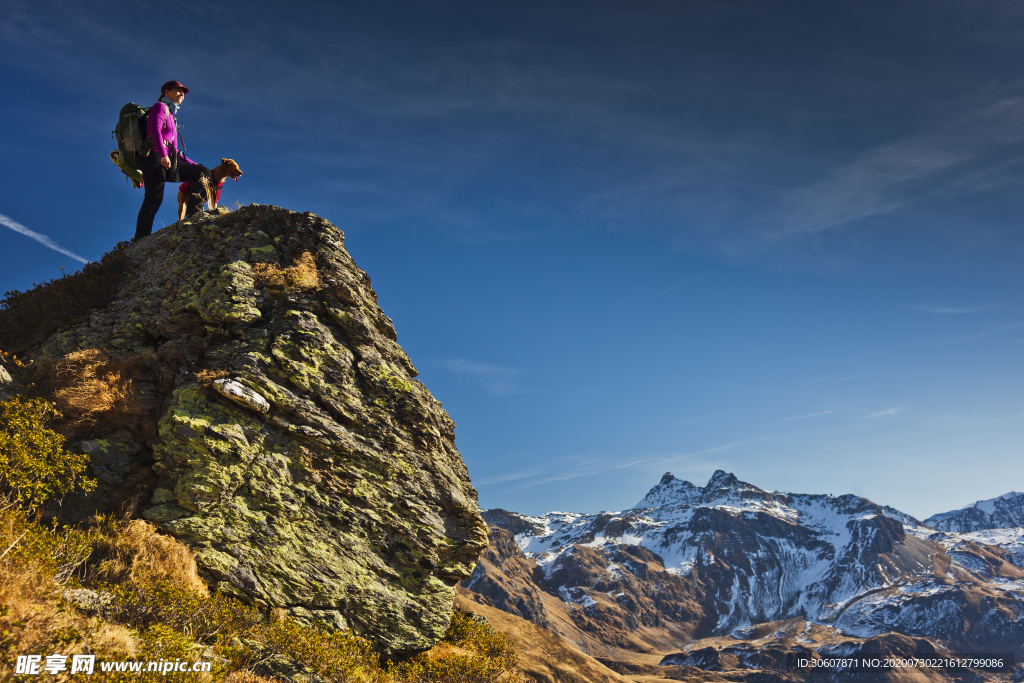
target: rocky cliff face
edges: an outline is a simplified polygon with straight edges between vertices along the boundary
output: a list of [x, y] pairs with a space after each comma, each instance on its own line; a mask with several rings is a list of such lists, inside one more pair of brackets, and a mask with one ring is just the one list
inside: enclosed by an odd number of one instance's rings
[[111, 303], [21, 355], [35, 360], [23, 379], [69, 405], [88, 405], [89, 386], [80, 377], [89, 366], [94, 380], [114, 392], [110, 407], [91, 405], [69, 429], [92, 458], [108, 499], [129, 484], [142, 486], [141, 515], [195, 548], [206, 577], [221, 590], [310, 619], [321, 619], [365, 633], [388, 655], [405, 655], [429, 648], [447, 629], [456, 584], [470, 574], [488, 536], [468, 474], [454, 443], [454, 424], [423, 384], [397, 340], [393, 322], [380, 310], [368, 276], [351, 260], [340, 231], [320, 217], [255, 204], [232, 213], [223, 209], [168, 227], [126, 250], [126, 266]]

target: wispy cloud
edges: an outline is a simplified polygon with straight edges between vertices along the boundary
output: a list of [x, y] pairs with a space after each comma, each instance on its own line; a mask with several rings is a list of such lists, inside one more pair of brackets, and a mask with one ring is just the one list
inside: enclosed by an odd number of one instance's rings
[[991, 417], [980, 418], [969, 424], [976, 425], [993, 423], [1012, 419], [1017, 420], [1024, 416], [1024, 414], [1018, 413], [1010, 415]]
[[[684, 458], [689, 460], [701, 456], [724, 451], [730, 450], [738, 446], [746, 444], [751, 440], [743, 440], [745, 441], [733, 442], [701, 450], [692, 452], [673, 454], [653, 460], [653, 462], [663, 465], [671, 465], [677, 463]], [[718, 467], [716, 465], [713, 469]]]
[[473, 480], [474, 485], [490, 485], [531, 478], [545, 473], [545, 470], [532, 470], [532, 471], [504, 474], [486, 478]]
[[1024, 130], [1018, 123], [1024, 112], [1024, 98], [1016, 92], [998, 101], [966, 108], [965, 112], [938, 122], [927, 130], [866, 151], [848, 164], [838, 168], [824, 178], [793, 191], [785, 201], [785, 233], [813, 233], [876, 215], [891, 212], [909, 203], [940, 194], [965, 194], [991, 187], [998, 179], [999, 172], [1024, 162], [1018, 150], [1008, 158], [1006, 151], [1024, 142]]
[[881, 440], [870, 442], [875, 445], [882, 444], [905, 439], [922, 434], [924, 432], [914, 432], [899, 436]]
[[873, 215], [890, 212], [910, 201], [906, 185], [966, 160], [967, 156], [947, 153], [937, 149], [930, 149], [924, 141], [903, 141], [869, 151], [851, 164], [837, 170], [827, 178], [795, 191], [788, 200], [790, 214], [786, 233], [816, 232]]
[[482, 386], [485, 390], [494, 395], [506, 395], [520, 392], [519, 381], [521, 373], [519, 369], [470, 361], [463, 359], [449, 359], [441, 362], [442, 367], [455, 374], [466, 378]]
[[785, 421], [800, 420], [812, 417], [833, 413], [836, 411], [834, 410], [830, 410], [826, 411], [818, 412], [815, 413], [798, 416], [784, 418], [779, 421]]
[[689, 457], [713, 453], [728, 450], [740, 445], [747, 443], [746, 441], [741, 441], [739, 442], [734, 442], [706, 449], [694, 452], [686, 453], [671, 457], [664, 460], [674, 460], [683, 457]]
[[610, 466], [603, 466], [599, 463], [591, 463], [586, 467], [576, 467], [560, 474], [549, 477], [528, 483], [523, 488], [543, 484], [569, 480], [592, 476], [598, 474], [632, 467], [646, 463], [651, 462], [652, 458], [645, 458], [622, 464], [618, 464]]
[[583, 454], [567, 458], [564, 466], [559, 466], [548, 476], [540, 477], [550, 471], [527, 471], [502, 475], [476, 482], [482, 485], [542, 477], [517, 485], [514, 490], [521, 490], [540, 485], [585, 478], [619, 470], [647, 465], [649, 467], [669, 467], [678, 472], [678, 467], [684, 459], [687, 471], [711, 472], [723, 468], [721, 464], [703, 460], [701, 456], [725, 451], [749, 442], [745, 440], [720, 445], [692, 452], [636, 458], [626, 462]]
[[1024, 326], [1024, 322], [1018, 322], [991, 329], [975, 335], [978, 337], [985, 336], [1011, 330], [1018, 329]]
[[901, 413], [907, 410], [907, 407], [895, 407], [867, 415], [862, 419], [873, 419]]
[[0, 214], [0, 224], [1, 224], [40, 243], [46, 247], [79, 261], [84, 264], [89, 262], [88, 260], [59, 245], [50, 238], [34, 231], [17, 222], [5, 215]]
[[983, 307], [973, 307], [969, 308], [963, 307], [946, 307], [926, 306], [922, 305], [912, 307], [913, 309], [936, 314], [965, 314], [974, 313], [983, 310]]
[[957, 342], [986, 337], [995, 334], [1018, 329], [1024, 327], [1024, 321], [1022, 321], [993, 328], [969, 335], [948, 340], [948, 342]]
[[829, 376], [817, 379], [803, 385], [806, 389], [812, 387], [817, 389], [823, 387], [827, 382], [832, 384], [849, 381], [864, 377], [864, 374], [857, 374], [859, 375], [843, 376]]

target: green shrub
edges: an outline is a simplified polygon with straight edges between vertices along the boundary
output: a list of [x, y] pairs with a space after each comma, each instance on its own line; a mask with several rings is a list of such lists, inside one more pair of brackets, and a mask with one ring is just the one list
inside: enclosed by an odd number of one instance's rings
[[452, 616], [451, 623], [441, 641], [432, 651], [418, 655], [408, 661], [392, 665], [391, 671], [402, 680], [441, 683], [521, 683], [522, 676], [515, 668], [518, 658], [511, 641], [508, 637], [495, 631], [487, 624], [476, 621], [473, 616], [455, 611]]
[[210, 644], [235, 637], [250, 637], [263, 629], [266, 619], [258, 609], [219, 593], [205, 596], [163, 578], [154, 581], [136, 582], [132, 581], [107, 588], [113, 598], [107, 612], [109, 618], [136, 628], [163, 625], [171, 628], [193, 640]]
[[[169, 629], [159, 642], [181, 647], [184, 642], [194, 649], [198, 644], [212, 645], [215, 659], [220, 662], [214, 675], [257, 668], [274, 658], [284, 657], [331, 683], [521, 683], [522, 677], [515, 669], [517, 657], [510, 639], [470, 616], [456, 612], [442, 641], [432, 650], [404, 662], [382, 665], [370, 642], [351, 631], [333, 629], [323, 624], [305, 626], [288, 617], [270, 622], [259, 609], [221, 594], [203, 596], [166, 579], [149, 582], [128, 582], [106, 588], [113, 599], [105, 613], [110, 620], [139, 629], [142, 635], [155, 633], [154, 629]], [[168, 646], [147, 656], [149, 660], [185, 658]]]
[[8, 548], [0, 549], [5, 554], [3, 559], [17, 566], [32, 567], [60, 587], [71, 580], [76, 570], [85, 562], [92, 550], [86, 535], [79, 530], [66, 526], [58, 528], [47, 529], [41, 525], [25, 522], [23, 530]]
[[331, 629], [321, 624], [310, 627], [304, 626], [291, 619], [283, 619], [269, 625], [262, 635], [262, 640], [272, 649], [315, 671], [320, 676], [331, 683], [371, 683], [384, 680], [386, 676], [380, 665], [379, 657], [373, 650], [370, 642], [350, 631]]
[[510, 668], [515, 666], [516, 658], [511, 641], [504, 635], [495, 631], [488, 623], [478, 620], [472, 615], [457, 611], [453, 613], [451, 622], [441, 642], [449, 643], [492, 659], [501, 660]]
[[[85, 679], [93, 683], [180, 683], [199, 681], [223, 681], [226, 673], [224, 664], [218, 661], [212, 662], [210, 673], [148, 671], [149, 662], [172, 662], [179, 660], [190, 663], [207, 660], [203, 653], [204, 648], [198, 645], [172, 628], [164, 625], [155, 625], [138, 632], [138, 649], [133, 655], [107, 652], [101, 650], [93, 651], [97, 658], [93, 673]], [[143, 668], [140, 672], [128, 671], [102, 671], [101, 661], [117, 661], [143, 662]]]
[[0, 401], [0, 496], [31, 513], [52, 498], [59, 499], [78, 487], [85, 492], [96, 487], [96, 481], [81, 476], [89, 462], [88, 455], [70, 453], [64, 450], [64, 437], [47, 428], [47, 423], [60, 415], [50, 403], [42, 399], [16, 397], [7, 401]]
[[[181, 660], [191, 662], [207, 660], [203, 655], [204, 648], [198, 645], [187, 636], [177, 631], [169, 625], [155, 624], [140, 632], [140, 649], [135, 659], [149, 662]], [[169, 683], [177, 681], [195, 681], [199, 676], [192, 672], [147, 672], [141, 676], [137, 674], [133, 681], [165, 681]], [[211, 671], [212, 676], [215, 680], [225, 673], [223, 662], [215, 661]]]
[[[215, 645], [214, 652], [234, 669], [245, 669], [256, 665], [271, 656], [282, 655], [316, 672], [327, 681], [373, 683], [385, 675], [370, 642], [349, 631], [332, 630], [321, 625], [305, 626], [287, 618], [271, 623], [259, 609], [222, 594], [202, 595], [165, 579], [139, 582], [131, 581], [106, 588], [112, 599], [104, 614], [113, 621], [151, 632], [155, 628], [169, 629], [192, 642]], [[173, 659], [177, 654], [166, 653], [149, 659]]]

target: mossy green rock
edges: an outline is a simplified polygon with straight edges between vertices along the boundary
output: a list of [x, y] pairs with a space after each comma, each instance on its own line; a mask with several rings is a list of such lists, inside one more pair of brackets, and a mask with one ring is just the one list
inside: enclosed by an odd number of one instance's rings
[[[131, 264], [116, 300], [86, 324], [56, 334], [36, 354], [57, 356], [82, 348], [101, 348], [115, 359], [155, 352], [165, 377], [156, 427], [148, 436], [158, 483], [141, 514], [197, 550], [199, 564], [212, 584], [231, 594], [269, 606], [282, 606], [301, 619], [320, 620], [360, 631], [391, 657], [426, 650], [441, 637], [449, 623], [455, 584], [469, 576], [488, 536], [478, 512], [476, 494], [454, 442], [454, 423], [415, 375], [417, 371], [396, 341], [395, 328], [379, 307], [368, 276], [353, 263], [340, 230], [315, 215], [255, 205], [231, 213], [223, 209], [175, 224], [130, 247]], [[256, 264], [275, 261], [277, 269], [291, 266], [305, 251], [313, 255], [321, 283], [289, 288], [261, 277]], [[233, 382], [266, 400], [248, 407], [212, 384], [211, 377]]]

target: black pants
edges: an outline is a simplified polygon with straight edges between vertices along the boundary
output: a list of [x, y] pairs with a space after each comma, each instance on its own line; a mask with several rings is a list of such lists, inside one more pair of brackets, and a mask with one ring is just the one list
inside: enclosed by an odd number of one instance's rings
[[[135, 239], [150, 235], [155, 217], [163, 201], [165, 182], [179, 182], [198, 181], [204, 176], [211, 181], [212, 175], [210, 169], [200, 164], [191, 164], [179, 158], [177, 165], [177, 179], [167, 177], [173, 172], [159, 165], [158, 159], [154, 155], [150, 157], [150, 163], [143, 166], [143, 175], [145, 196], [138, 215]], [[196, 184], [187, 200], [188, 214], [195, 213], [205, 198], [194, 194], [197, 188], [202, 193], [201, 184]]]

